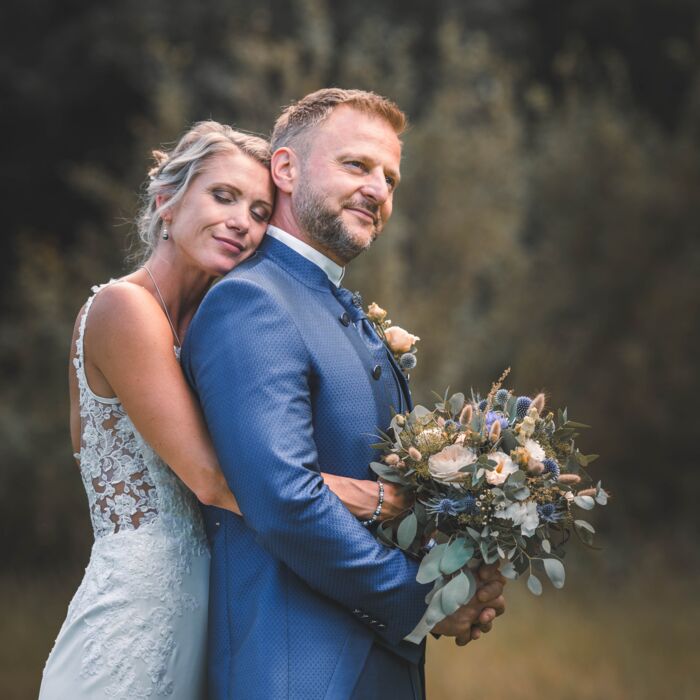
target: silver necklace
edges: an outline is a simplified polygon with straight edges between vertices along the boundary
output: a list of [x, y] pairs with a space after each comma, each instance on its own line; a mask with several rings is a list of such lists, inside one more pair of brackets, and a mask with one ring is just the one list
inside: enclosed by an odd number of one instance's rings
[[154, 286], [163, 308], [165, 314], [177, 343], [179, 348], [181, 346], [181, 342], [175, 328], [169, 313], [163, 297], [161, 293], [157, 283], [153, 275], [149, 269], [144, 264], [142, 267], [148, 274], [153, 283]]

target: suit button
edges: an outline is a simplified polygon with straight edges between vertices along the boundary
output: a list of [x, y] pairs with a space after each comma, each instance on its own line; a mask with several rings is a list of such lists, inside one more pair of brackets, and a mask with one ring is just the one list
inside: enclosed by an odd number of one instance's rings
[[386, 625], [382, 623], [381, 623], [377, 625], [378, 629], [382, 630], [386, 629]]
[[380, 365], [376, 365], [373, 369], [372, 372], [372, 376], [375, 380], [379, 380], [381, 376], [382, 372], [382, 368]]
[[340, 317], [340, 322], [346, 327], [350, 325], [350, 318], [347, 312], [344, 312]]

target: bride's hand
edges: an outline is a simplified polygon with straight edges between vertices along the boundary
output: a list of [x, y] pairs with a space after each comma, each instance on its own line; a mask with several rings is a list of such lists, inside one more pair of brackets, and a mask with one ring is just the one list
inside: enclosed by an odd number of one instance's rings
[[384, 487], [384, 501], [381, 513], [379, 519], [381, 521], [388, 520], [396, 517], [411, 507], [414, 502], [414, 497], [405, 488], [387, 481], [383, 481]]

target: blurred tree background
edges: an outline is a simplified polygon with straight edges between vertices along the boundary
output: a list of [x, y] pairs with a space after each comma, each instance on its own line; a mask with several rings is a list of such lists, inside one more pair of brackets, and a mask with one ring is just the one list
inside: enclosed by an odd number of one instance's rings
[[[700, 578], [693, 450], [700, 302], [700, 5], [692, 0], [432, 0], [334, 3], [330, 0], [126, 1], [111, 4], [72, 0], [36, 0], [0, 6], [0, 130], [5, 134], [0, 179], [6, 244], [0, 263], [0, 522], [2, 526], [0, 686], [6, 698], [35, 697], [42, 664], [88, 556], [92, 535], [82, 484], [70, 450], [67, 415], [67, 360], [74, 317], [93, 285], [126, 272], [124, 260], [151, 148], [175, 140], [190, 122], [209, 117], [265, 134], [282, 106], [319, 87], [333, 85], [371, 89], [394, 98], [411, 117], [393, 220], [373, 251], [354, 262], [346, 283], [389, 309], [393, 320], [422, 336], [413, 384], [415, 399], [429, 403], [432, 390], [487, 388], [506, 366], [512, 366], [511, 385], [522, 394], [545, 389], [553, 405], [568, 404], [570, 415], [595, 427], [582, 446], [603, 456], [593, 468], [616, 497], [595, 519], [606, 551], [572, 553], [573, 576], [583, 582], [535, 601], [514, 591], [511, 609], [490, 638], [458, 653], [474, 670], [521, 664], [522, 685], [443, 685], [459, 664], [452, 651], [431, 650], [431, 698], [536, 698], [542, 691], [582, 698], [656, 696], [640, 669], [645, 666], [677, 684], [674, 697], [690, 697], [689, 630], [700, 618], [693, 592]], [[559, 654], [564, 643], [574, 657], [586, 643], [585, 668], [593, 674], [602, 657], [593, 653], [599, 628], [612, 629], [607, 670], [580, 684], [575, 665], [555, 677], [522, 656], [545, 615], [560, 627], [541, 652]], [[624, 660], [618, 650], [631, 642], [624, 632], [650, 644]], [[652, 648], [660, 633], [674, 640], [673, 655]], [[680, 603], [664, 617], [660, 606], [671, 595]], [[644, 614], [648, 624], [632, 629], [629, 620]], [[489, 649], [507, 655], [489, 667]]]

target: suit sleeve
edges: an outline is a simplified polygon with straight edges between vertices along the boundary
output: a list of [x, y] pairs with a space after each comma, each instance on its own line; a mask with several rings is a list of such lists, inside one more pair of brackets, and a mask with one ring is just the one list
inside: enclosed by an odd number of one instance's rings
[[431, 587], [416, 583], [417, 563], [377, 542], [325, 485], [320, 475], [313, 433], [309, 353], [291, 317], [268, 291], [253, 282], [236, 277], [219, 282], [208, 294], [188, 331], [186, 368], [198, 394], [224, 474], [241, 507], [245, 520], [261, 545], [290, 568], [312, 588], [337, 602], [368, 624], [390, 644], [396, 644], [411, 631], [426, 610], [425, 597]]

